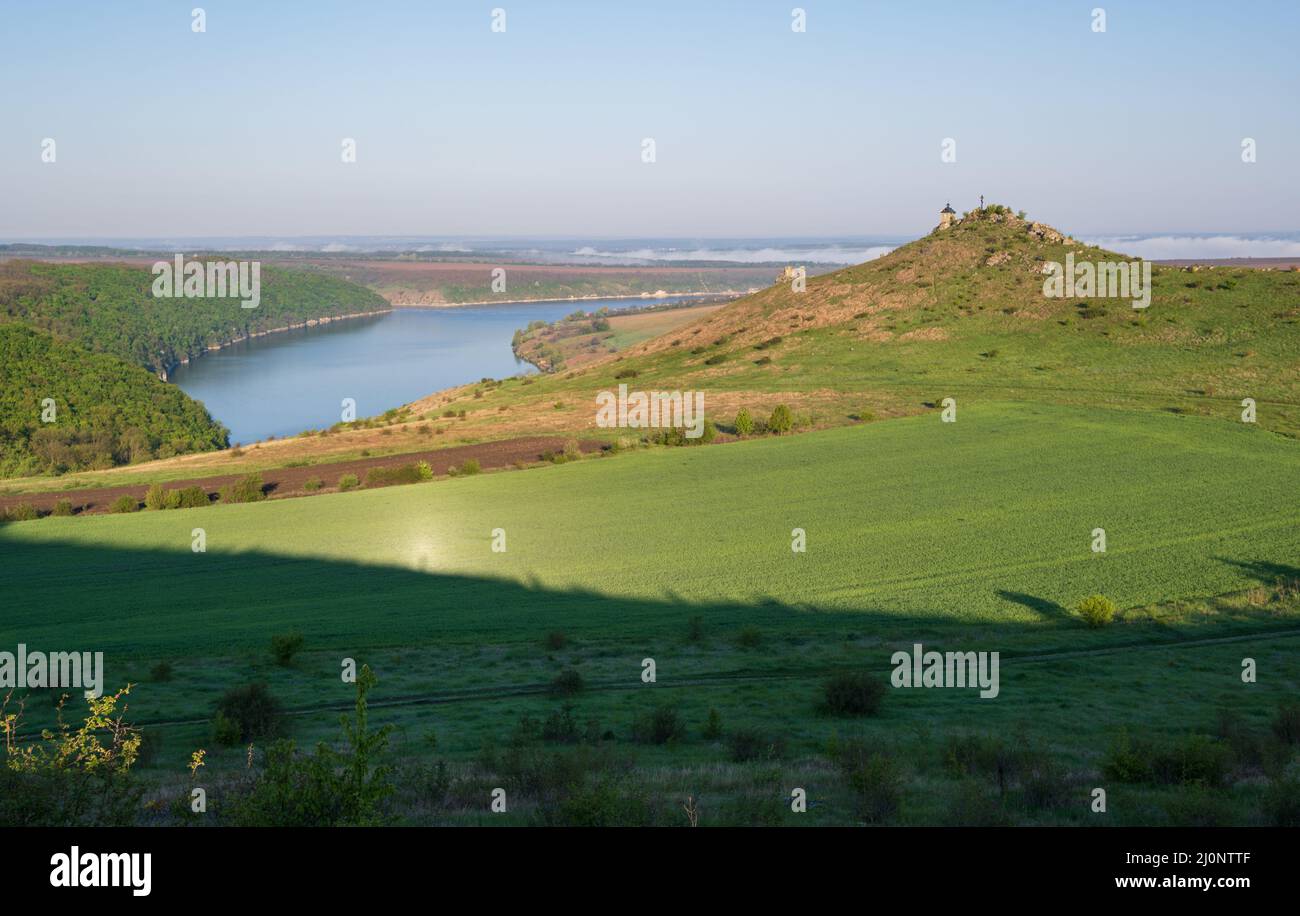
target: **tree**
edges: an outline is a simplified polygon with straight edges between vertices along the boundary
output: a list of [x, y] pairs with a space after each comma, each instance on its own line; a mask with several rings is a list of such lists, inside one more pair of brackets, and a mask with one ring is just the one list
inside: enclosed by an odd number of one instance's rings
[[773, 411], [768, 424], [769, 429], [776, 434], [783, 434], [791, 431], [794, 425], [794, 421], [792, 413], [787, 405], [779, 404]]

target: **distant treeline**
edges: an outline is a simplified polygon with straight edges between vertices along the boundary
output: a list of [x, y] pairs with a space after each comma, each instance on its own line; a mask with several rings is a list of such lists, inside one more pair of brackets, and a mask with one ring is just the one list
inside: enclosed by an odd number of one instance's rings
[[374, 293], [337, 278], [288, 270], [262, 269], [260, 307], [242, 310], [238, 299], [155, 299], [152, 295], [153, 276], [147, 267], [118, 264], [55, 264], [18, 260], [0, 263], [0, 476], [94, 469], [227, 446], [229, 433], [200, 404], [158, 377], [182, 360], [244, 336], [315, 319], [386, 309], [388, 304]]
[[120, 264], [62, 264], [15, 260], [0, 264], [0, 320], [17, 320], [51, 332], [95, 351], [110, 353], [161, 374], [184, 360], [194, 358], [208, 348], [259, 332], [319, 318], [387, 309], [389, 305], [378, 295], [346, 281], [321, 274], [264, 267], [261, 272], [262, 292], [258, 308], [241, 309], [237, 298], [153, 298], [153, 274], [145, 267]]

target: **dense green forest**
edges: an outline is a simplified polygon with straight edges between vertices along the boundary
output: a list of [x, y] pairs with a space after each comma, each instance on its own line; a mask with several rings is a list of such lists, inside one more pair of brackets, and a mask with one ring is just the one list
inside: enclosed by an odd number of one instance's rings
[[113, 355], [92, 352], [32, 328], [10, 323], [0, 324], [0, 472], [6, 476], [94, 468], [226, 446], [228, 432], [211, 418], [203, 406], [175, 387]]
[[[0, 264], [0, 476], [99, 468], [226, 446], [227, 430], [212, 419], [203, 406], [158, 378], [183, 359], [199, 356], [206, 348], [254, 333], [310, 320], [388, 308], [377, 294], [339, 279], [295, 271], [262, 267], [260, 305], [252, 309], [241, 308], [238, 298], [153, 298], [153, 273], [144, 265], [49, 263], [14, 259]], [[42, 405], [48, 397], [54, 401], [54, 421], [42, 420]]]
[[261, 299], [258, 308], [242, 309], [237, 298], [154, 298], [151, 291], [154, 278], [148, 267], [122, 264], [69, 264], [15, 260], [0, 263], [0, 320], [17, 320], [43, 329], [95, 351], [110, 353], [160, 374], [186, 358], [196, 357], [210, 345], [227, 343], [238, 337], [312, 319], [389, 308], [385, 299], [359, 286], [321, 274], [261, 267]]

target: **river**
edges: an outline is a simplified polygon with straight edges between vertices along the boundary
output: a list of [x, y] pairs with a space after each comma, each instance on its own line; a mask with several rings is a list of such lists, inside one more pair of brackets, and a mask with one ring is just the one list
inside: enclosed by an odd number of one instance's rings
[[172, 372], [171, 381], [192, 397], [203, 402], [214, 417], [229, 428], [232, 443], [251, 443], [271, 436], [286, 437], [308, 429], [328, 427], [340, 420], [342, 399], [355, 399], [357, 417], [371, 416], [445, 388], [489, 377], [500, 378], [536, 370], [514, 356], [511, 346], [512, 333], [534, 320], [552, 321], [578, 310], [592, 311], [605, 307], [615, 310], [665, 302], [673, 299], [593, 299], [428, 309], [399, 309], [387, 314], [269, 335], [205, 354]]

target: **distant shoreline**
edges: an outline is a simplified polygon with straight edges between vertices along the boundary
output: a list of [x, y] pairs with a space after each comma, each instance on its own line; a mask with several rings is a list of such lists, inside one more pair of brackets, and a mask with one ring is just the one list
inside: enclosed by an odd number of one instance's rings
[[676, 298], [693, 298], [715, 296], [739, 296], [748, 294], [748, 291], [726, 290], [709, 292], [680, 292], [668, 293], [662, 296], [651, 294], [599, 295], [560, 297], [551, 297], [531, 299], [487, 300], [449, 303], [393, 304], [393, 310], [406, 309], [448, 309], [473, 306], [496, 305], [557, 303], [628, 299], [666, 301]]

